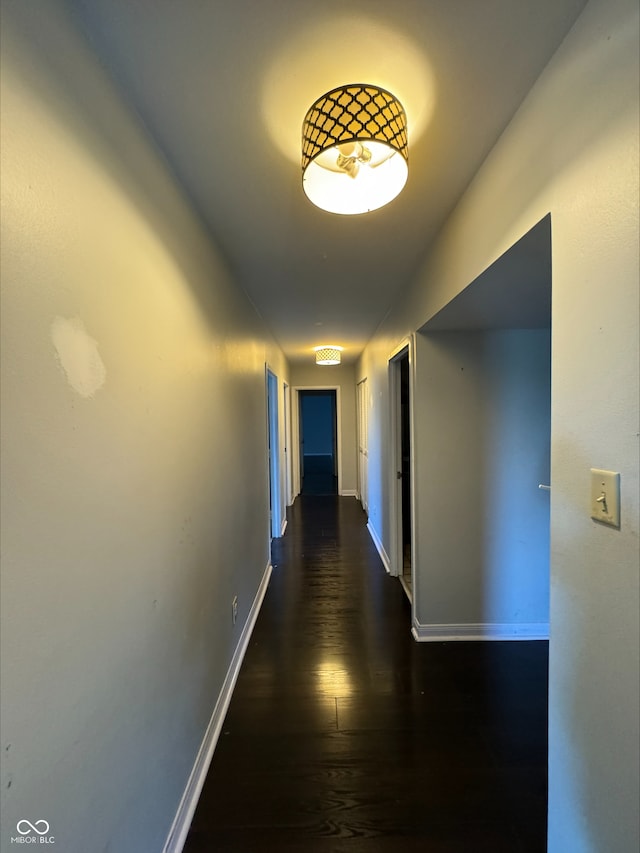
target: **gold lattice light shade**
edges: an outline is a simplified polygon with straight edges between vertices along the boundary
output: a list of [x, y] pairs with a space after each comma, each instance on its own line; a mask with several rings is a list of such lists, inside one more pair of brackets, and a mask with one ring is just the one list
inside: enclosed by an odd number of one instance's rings
[[343, 349], [342, 347], [331, 345], [324, 345], [315, 348], [316, 364], [319, 365], [335, 365], [341, 363], [341, 353]]
[[405, 186], [408, 173], [408, 148], [406, 115], [400, 102], [388, 91], [369, 84], [351, 84], [337, 88], [320, 97], [309, 109], [303, 122], [302, 139], [303, 190], [313, 203], [326, 211], [342, 214], [360, 214], [380, 208], [395, 198]]

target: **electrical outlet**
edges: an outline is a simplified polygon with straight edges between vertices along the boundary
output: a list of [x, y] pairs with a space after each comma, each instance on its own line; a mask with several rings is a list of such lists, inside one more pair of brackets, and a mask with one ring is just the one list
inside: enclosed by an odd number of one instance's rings
[[239, 597], [235, 596], [232, 601], [232, 622], [234, 626], [237, 620], [238, 608], [238, 598]]

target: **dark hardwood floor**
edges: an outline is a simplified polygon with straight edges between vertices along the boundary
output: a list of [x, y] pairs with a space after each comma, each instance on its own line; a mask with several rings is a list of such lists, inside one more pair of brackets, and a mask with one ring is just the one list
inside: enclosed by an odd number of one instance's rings
[[546, 848], [547, 698], [547, 642], [417, 643], [411, 637], [409, 604], [399, 581], [386, 575], [365, 526], [367, 519], [354, 498], [301, 496], [292, 508], [285, 538], [274, 542], [272, 578], [253, 634], [187, 841], [184, 853], [388, 853], [543, 853]]
[[305, 455], [303, 462], [303, 474], [301, 490], [302, 495], [337, 495], [337, 478], [334, 473], [334, 461], [332, 456], [311, 456]]

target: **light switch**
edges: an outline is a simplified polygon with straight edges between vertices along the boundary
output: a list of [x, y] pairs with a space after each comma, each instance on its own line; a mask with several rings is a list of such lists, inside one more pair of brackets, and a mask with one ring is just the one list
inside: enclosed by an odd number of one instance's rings
[[614, 527], [620, 527], [620, 474], [615, 472], [591, 468], [591, 518]]

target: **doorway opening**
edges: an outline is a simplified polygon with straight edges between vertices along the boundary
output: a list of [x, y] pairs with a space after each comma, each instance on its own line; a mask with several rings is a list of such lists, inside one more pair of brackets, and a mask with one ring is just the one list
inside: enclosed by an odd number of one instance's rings
[[411, 499], [411, 469], [410, 408], [409, 358], [407, 352], [400, 360], [400, 444], [401, 466], [401, 514], [402, 536], [402, 571], [401, 578], [403, 585], [408, 591], [409, 599], [412, 595], [412, 550]]
[[337, 417], [336, 390], [299, 390], [299, 425], [301, 494], [306, 495], [335, 495], [338, 491]]
[[411, 461], [411, 399], [409, 346], [407, 345], [389, 362], [390, 372], [393, 437], [394, 473], [396, 485], [395, 495], [396, 537], [395, 558], [395, 570], [410, 601], [413, 596], [412, 569], [412, 506]]

